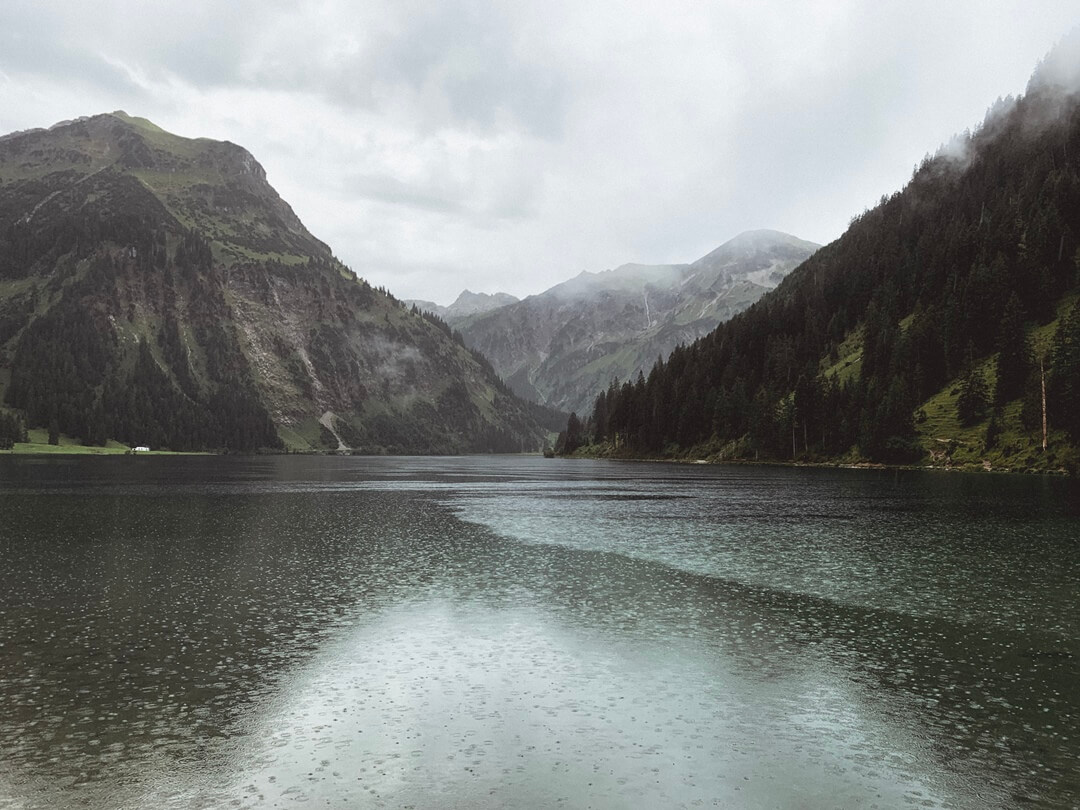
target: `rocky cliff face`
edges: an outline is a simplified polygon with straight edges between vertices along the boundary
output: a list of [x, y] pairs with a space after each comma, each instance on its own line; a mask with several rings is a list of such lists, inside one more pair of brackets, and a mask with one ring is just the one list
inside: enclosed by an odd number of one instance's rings
[[94, 442], [109, 438], [176, 447], [333, 449], [343, 445], [366, 452], [452, 452], [538, 448], [546, 432], [537, 422], [538, 410], [511, 395], [483, 358], [455, 342], [442, 323], [413, 314], [406, 306], [354, 276], [306, 228], [267, 182], [263, 169], [246, 150], [233, 144], [176, 137], [145, 121], [118, 112], [0, 138], [0, 396], [35, 426], [56, 422], [62, 431]]
[[679, 343], [689, 343], [713, 330], [720, 323], [749, 307], [817, 249], [817, 245], [777, 231], [752, 231], [741, 234], [690, 265], [627, 265], [601, 273], [584, 273], [541, 294], [483, 314], [450, 321], [463, 334], [466, 344], [482, 352], [519, 395], [569, 411], [587, 412], [597, 394], [614, 379], [627, 380], [646, 370], [660, 357], [666, 357]]

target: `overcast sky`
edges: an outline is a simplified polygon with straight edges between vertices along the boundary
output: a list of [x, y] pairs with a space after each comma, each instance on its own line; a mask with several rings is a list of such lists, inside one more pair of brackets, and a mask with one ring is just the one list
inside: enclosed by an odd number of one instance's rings
[[776, 228], [823, 244], [841, 235], [851, 217], [906, 183], [916, 162], [958, 132], [977, 124], [996, 97], [1021, 93], [1038, 60], [1080, 20], [1077, 0], [846, 2], [712, 2], [547, 0], [517, 3], [482, 0], [187, 0], [183, 2], [3, 0], [0, 4], [0, 132], [49, 125], [63, 119], [121, 109], [179, 134], [231, 140], [250, 149], [309, 228], [359, 274], [399, 296], [448, 303], [462, 290], [532, 294], [585, 270], [598, 271], [629, 262], [690, 262], [745, 229]]

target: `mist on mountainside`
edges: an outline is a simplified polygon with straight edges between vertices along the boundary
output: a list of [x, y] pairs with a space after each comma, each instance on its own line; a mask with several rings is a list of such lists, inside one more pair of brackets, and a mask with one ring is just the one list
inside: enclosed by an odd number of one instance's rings
[[477, 316], [447, 320], [462, 334], [465, 344], [482, 352], [518, 395], [567, 411], [586, 411], [594, 397], [614, 381], [632, 379], [659, 358], [666, 357], [678, 344], [691, 342], [755, 302], [819, 246], [778, 231], [760, 230], [742, 233], [693, 263], [669, 265], [626, 264], [608, 271], [582, 273], [539, 294]]
[[995, 103], [982, 123], [924, 160], [907, 186], [856, 218], [842, 237], [818, 251], [754, 307], [688, 347], [677, 349], [639, 381], [612, 387], [596, 398], [590, 415], [565, 436], [563, 447], [592, 442], [604, 453], [690, 455], [711, 457], [867, 461], [1040, 470], [1080, 469], [1080, 389], [1075, 382], [1080, 360], [1080, 51], [1080, 29], [1063, 40], [1039, 65], [1024, 96]]

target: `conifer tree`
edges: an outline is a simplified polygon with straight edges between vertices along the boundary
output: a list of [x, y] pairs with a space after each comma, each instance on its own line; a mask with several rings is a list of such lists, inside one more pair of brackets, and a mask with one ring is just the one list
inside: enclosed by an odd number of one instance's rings
[[1024, 310], [1018, 297], [1014, 293], [1006, 305], [998, 335], [998, 348], [997, 379], [994, 398], [995, 403], [1000, 405], [1019, 397], [1023, 392], [1025, 384], [1032, 370], [1031, 349], [1026, 335]]
[[977, 423], [984, 417], [989, 403], [988, 389], [984, 375], [972, 364], [960, 383], [960, 392], [956, 401], [957, 416], [962, 426], [968, 427]]
[[1080, 442], [1080, 301], [1078, 301], [1063, 320], [1056, 333], [1051, 352], [1052, 363], [1049, 375], [1048, 395], [1051, 412], [1051, 419], [1066, 430], [1074, 442]]

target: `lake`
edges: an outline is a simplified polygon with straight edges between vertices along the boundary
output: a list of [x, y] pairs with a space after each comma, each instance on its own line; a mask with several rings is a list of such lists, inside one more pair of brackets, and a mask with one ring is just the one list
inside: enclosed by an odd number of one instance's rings
[[1080, 806], [1080, 493], [1077, 482], [1053, 478], [913, 472], [570, 461], [522, 457], [416, 458], [261, 457], [2, 458], [0, 462], [0, 808], [325, 807], [1063, 808]]

